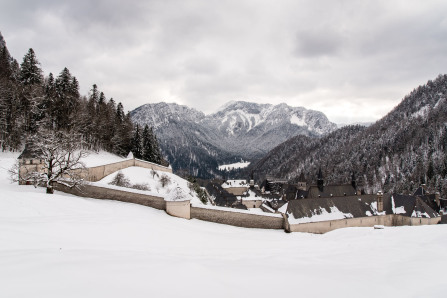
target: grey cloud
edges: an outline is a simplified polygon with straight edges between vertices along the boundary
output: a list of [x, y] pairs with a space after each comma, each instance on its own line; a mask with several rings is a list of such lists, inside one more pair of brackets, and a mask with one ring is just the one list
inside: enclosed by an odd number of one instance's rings
[[227, 101], [241, 99], [275, 103], [283, 102], [322, 110], [334, 121], [369, 121], [385, 114], [407, 93], [417, 86], [447, 71], [447, 20], [444, 14], [447, 4], [441, 1], [406, 2], [372, 1], [334, 1], [286, 0], [274, 4], [270, 1], [104, 1], [1, 1], [1, 29], [11, 53], [20, 61], [30, 46], [34, 48], [45, 72], [59, 73], [66, 65], [79, 79], [82, 93], [86, 94], [94, 82], [109, 96], [124, 102], [126, 108], [131, 109], [148, 102], [173, 101], [210, 112]]
[[295, 53], [297, 57], [302, 58], [324, 56], [331, 56], [337, 53], [342, 46], [343, 41], [343, 37], [338, 33], [327, 28], [323, 28], [325, 29], [313, 30], [299, 31], [296, 36], [296, 46]]

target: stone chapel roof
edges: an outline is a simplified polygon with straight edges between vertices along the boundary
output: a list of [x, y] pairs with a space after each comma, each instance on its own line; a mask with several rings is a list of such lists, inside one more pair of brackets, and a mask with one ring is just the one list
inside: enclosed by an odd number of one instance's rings
[[24, 159], [41, 158], [42, 156], [42, 151], [40, 148], [36, 148], [31, 145], [32, 144], [27, 143], [26, 145], [25, 143], [25, 147], [21, 154], [19, 155], [18, 159]]

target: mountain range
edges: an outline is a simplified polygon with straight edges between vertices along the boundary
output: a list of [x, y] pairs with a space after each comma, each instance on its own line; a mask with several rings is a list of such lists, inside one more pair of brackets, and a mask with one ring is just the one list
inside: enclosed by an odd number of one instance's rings
[[207, 178], [222, 174], [217, 168], [221, 164], [236, 162], [242, 159], [250, 161], [261, 158], [277, 145], [297, 135], [313, 138], [322, 136], [336, 130], [337, 126], [329, 121], [325, 115], [321, 112], [306, 109], [302, 107], [292, 107], [285, 104], [272, 105], [268, 104], [260, 104], [242, 101], [234, 101], [226, 104], [215, 113], [208, 115], [189, 107], [171, 103], [159, 103], [143, 105], [131, 112], [132, 121], [141, 125], [147, 124], [153, 128], [159, 140], [162, 151], [175, 170], [184, 170], [198, 177]]
[[368, 127], [356, 125], [343, 127], [320, 138], [311, 138], [304, 136], [296, 136], [279, 145], [257, 162], [250, 165], [246, 170], [246, 176], [253, 171], [258, 181], [267, 175], [279, 176], [295, 182], [302, 173], [308, 183], [316, 183], [316, 172], [321, 168], [326, 184], [348, 183], [354, 173], [359, 184], [367, 193], [374, 193], [380, 190], [387, 192], [410, 193], [422, 184], [431, 192], [440, 192], [443, 197], [447, 197], [447, 75], [439, 75], [435, 80], [431, 80], [415, 89], [408, 95], [390, 112], [384, 117]]

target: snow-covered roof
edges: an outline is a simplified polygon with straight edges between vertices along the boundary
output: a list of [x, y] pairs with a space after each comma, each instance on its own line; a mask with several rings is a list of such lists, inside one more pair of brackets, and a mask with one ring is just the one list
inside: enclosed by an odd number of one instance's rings
[[246, 192], [248, 196], [238, 196], [238, 199], [245, 201], [261, 200], [265, 199], [260, 196], [257, 195], [253, 190], [249, 189], [248, 188], [247, 192]]
[[222, 188], [226, 188], [241, 187], [249, 187], [249, 185], [246, 180], [228, 180], [222, 184]]
[[402, 195], [395, 194], [391, 195], [383, 195], [383, 211], [379, 212], [377, 206], [377, 195], [372, 195], [350, 196], [305, 199], [293, 200], [288, 202], [286, 212], [289, 216], [289, 223], [303, 223], [314, 222], [338, 219], [364, 217], [391, 214], [398, 214], [410, 217], [421, 217], [430, 218], [437, 217], [440, 215], [430, 207], [420, 198], [416, 196]]

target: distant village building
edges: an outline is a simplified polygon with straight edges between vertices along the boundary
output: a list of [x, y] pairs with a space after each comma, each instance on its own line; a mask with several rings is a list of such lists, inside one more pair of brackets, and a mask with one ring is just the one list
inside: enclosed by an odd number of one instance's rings
[[422, 186], [412, 195], [390, 194], [384, 194], [380, 191], [372, 196], [359, 191], [354, 173], [351, 178], [351, 184], [339, 185], [325, 185], [322, 173], [320, 169], [317, 175], [317, 185], [312, 185], [305, 191], [298, 189], [297, 196], [302, 199], [289, 200], [277, 210], [286, 215], [287, 219], [286, 231], [301, 232], [324, 233], [338, 228], [349, 227], [356, 227], [380, 225], [392, 226], [411, 225], [436, 224], [440, 222], [441, 218], [440, 212], [443, 208], [438, 194], [428, 194]]
[[238, 200], [237, 196], [227, 190], [229, 188], [223, 188], [224, 181], [215, 179], [216, 180], [205, 181], [203, 186], [211, 199], [212, 203], [217, 206], [226, 207], [241, 209], [247, 209], [247, 207], [241, 204], [240, 200]]
[[436, 224], [440, 222], [441, 218], [440, 214], [426, 203], [421, 196], [392, 194], [383, 194], [380, 192], [375, 195], [359, 195], [299, 200], [294, 200], [286, 203], [282, 210], [288, 218], [288, 231], [300, 232], [324, 233], [338, 228], [349, 227], [356, 227], [380, 225], [391, 226]]
[[34, 184], [33, 177], [32, 173], [42, 173], [45, 169], [45, 165], [44, 160], [42, 157], [42, 151], [38, 149], [32, 149], [32, 145], [31, 147], [30, 144], [26, 144], [24, 149], [22, 153], [18, 156], [19, 170], [18, 168], [19, 185]]
[[245, 194], [249, 188], [250, 186], [247, 182], [246, 180], [227, 180], [222, 184], [222, 188], [223, 188], [230, 193], [235, 195], [237, 196], [241, 196]]
[[380, 192], [376, 194], [365, 194], [360, 188], [356, 180], [355, 173], [351, 174], [351, 184], [326, 185], [320, 168], [317, 174], [317, 184], [308, 186], [303, 175], [300, 175], [298, 183], [291, 185], [284, 180], [268, 176], [261, 185], [260, 196], [263, 196], [264, 200], [260, 207], [264, 212], [273, 213], [283, 213], [287, 219], [286, 230], [291, 231], [322, 233], [335, 229], [345, 227], [355, 227], [381, 225], [393, 226], [410, 225], [437, 224], [441, 219], [441, 214], [447, 209], [447, 201], [440, 198], [439, 194], [429, 194], [422, 185], [413, 195], [387, 194]]

